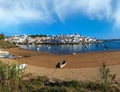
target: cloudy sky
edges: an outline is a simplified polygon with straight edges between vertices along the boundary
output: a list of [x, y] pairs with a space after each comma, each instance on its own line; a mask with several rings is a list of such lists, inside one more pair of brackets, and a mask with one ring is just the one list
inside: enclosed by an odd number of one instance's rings
[[120, 0], [0, 0], [0, 33], [4, 33], [5, 35], [18, 34], [67, 34], [78, 33], [82, 35], [99, 38], [120, 38]]

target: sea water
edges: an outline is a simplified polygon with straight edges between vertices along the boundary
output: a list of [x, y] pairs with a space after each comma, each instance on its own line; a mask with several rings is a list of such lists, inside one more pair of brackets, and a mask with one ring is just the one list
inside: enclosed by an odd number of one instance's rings
[[20, 48], [27, 49], [35, 51], [39, 51], [55, 54], [65, 54], [80, 53], [88, 52], [103, 51], [109, 51], [120, 50], [120, 40], [115, 40], [117, 41], [106, 41], [98, 43], [90, 44], [81, 44], [83, 43], [79, 44], [71, 44], [73, 45], [67, 44], [53, 45], [42, 45], [44, 44], [38, 45], [20, 45], [19, 44]]

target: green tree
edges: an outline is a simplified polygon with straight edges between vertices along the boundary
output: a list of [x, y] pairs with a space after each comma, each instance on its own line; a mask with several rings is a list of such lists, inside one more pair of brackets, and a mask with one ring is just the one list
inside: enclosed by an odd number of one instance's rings
[[3, 40], [5, 38], [4, 34], [0, 34], [0, 40]]

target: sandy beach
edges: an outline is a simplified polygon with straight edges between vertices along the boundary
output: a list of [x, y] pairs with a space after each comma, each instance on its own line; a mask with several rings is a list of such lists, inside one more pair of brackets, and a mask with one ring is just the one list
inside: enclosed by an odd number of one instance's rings
[[50, 68], [55, 68], [57, 63], [61, 61], [66, 60], [67, 62], [66, 67], [65, 65], [64, 69], [67, 68], [81, 68], [96, 67], [101, 66], [102, 62], [106, 62], [107, 65], [115, 65], [120, 64], [120, 51], [112, 51], [100, 52], [96, 52], [82, 53], [74, 55], [55, 55], [42, 52], [33, 51], [20, 49], [21, 48], [13, 48], [6, 50], [9, 51], [12, 55], [16, 55], [17, 57], [22, 56], [20, 57], [24, 56], [23, 57], [27, 55], [29, 57], [24, 58], [20, 58], [19, 61], [25, 63], [29, 64], [30, 65], [41, 67]]
[[[117, 78], [115, 79], [119, 80], [120, 76], [120, 51], [114, 51], [98, 52], [82, 53], [74, 55], [55, 55], [42, 52], [37, 52], [28, 50], [24, 50], [19, 48], [12, 48], [10, 49], [6, 49], [13, 55], [17, 55], [15, 56], [20, 57], [22, 58], [14, 59], [1, 59], [1, 60], [6, 62], [6, 61], [15, 63], [16, 62], [20, 62], [25, 63], [27, 64], [27, 68], [26, 71], [32, 73], [36, 75], [42, 75], [47, 76], [50, 78], [57, 78], [63, 80], [70, 80], [72, 79], [84, 81], [90, 81], [90, 80], [94, 81], [99, 80], [99, 68], [102, 64], [102, 62], [106, 62], [106, 63], [110, 68], [112, 73], [113, 73], [117, 74]], [[62, 69], [56, 69], [56, 64], [61, 61], [63, 61], [64, 60], [68, 61], [67, 62], [66, 66]], [[23, 57], [27, 55], [29, 57]]]

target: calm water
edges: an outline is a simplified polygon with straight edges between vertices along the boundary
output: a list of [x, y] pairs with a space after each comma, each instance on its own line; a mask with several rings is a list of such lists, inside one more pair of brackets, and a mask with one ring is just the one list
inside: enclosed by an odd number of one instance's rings
[[116, 41], [108, 42], [104, 42], [96, 44], [89, 44], [81, 45], [83, 44], [71, 45], [37, 45], [39, 46], [31, 45], [26, 46], [28, 45], [20, 45], [21, 48], [27, 49], [35, 51], [38, 49], [40, 50], [38, 51], [49, 52], [47, 53], [58, 54], [66, 54], [79, 53], [88, 52], [103, 51], [118, 50], [120, 50], [120, 40]]

